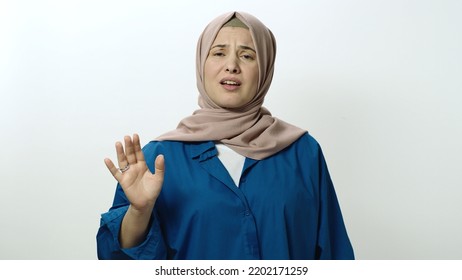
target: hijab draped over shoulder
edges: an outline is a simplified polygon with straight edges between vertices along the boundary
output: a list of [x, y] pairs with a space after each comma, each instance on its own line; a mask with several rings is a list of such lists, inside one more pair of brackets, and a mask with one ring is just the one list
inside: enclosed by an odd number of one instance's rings
[[[160, 136], [156, 140], [169, 140], [193, 142], [198, 141], [214, 141], [222, 143], [243, 156], [258, 160], [263, 159], [277, 153], [287, 147], [303, 135], [306, 131], [285, 122], [272, 116], [270, 112], [262, 105], [271, 83], [273, 75], [276, 51], [276, 43], [273, 34], [265, 25], [252, 15], [241, 12], [232, 12], [220, 16], [209, 23], [199, 38], [197, 46], [196, 63], [197, 86], [200, 94], [198, 102], [200, 109], [196, 110], [192, 115], [183, 119], [178, 125], [176, 129]], [[249, 28], [256, 49], [259, 74], [257, 93], [249, 103], [240, 108], [229, 109], [218, 106], [209, 98], [205, 90], [204, 79], [204, 67], [210, 48], [222, 26], [234, 17], [237, 18]]]

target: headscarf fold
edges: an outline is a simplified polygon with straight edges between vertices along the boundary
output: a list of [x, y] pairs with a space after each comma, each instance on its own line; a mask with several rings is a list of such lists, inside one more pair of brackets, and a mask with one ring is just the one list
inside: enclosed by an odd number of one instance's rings
[[[255, 17], [249, 14], [241, 12], [231, 12], [218, 17], [208, 24], [198, 40], [196, 58], [196, 68], [197, 86], [200, 94], [198, 102], [200, 109], [194, 111], [192, 115], [183, 119], [178, 125], [176, 129], [159, 136], [156, 140], [170, 140], [190, 142], [203, 141], [214, 141], [222, 143], [243, 156], [258, 160], [263, 159], [277, 153], [290, 145], [306, 132], [299, 128], [272, 116], [270, 112], [262, 105], [271, 83], [273, 75], [276, 50], [276, 43], [272, 32], [261, 22]], [[249, 28], [256, 49], [259, 74], [257, 93], [251, 101], [242, 107], [230, 109], [220, 107], [211, 100], [206, 92], [204, 82], [204, 67], [210, 48], [222, 26], [235, 16]]]

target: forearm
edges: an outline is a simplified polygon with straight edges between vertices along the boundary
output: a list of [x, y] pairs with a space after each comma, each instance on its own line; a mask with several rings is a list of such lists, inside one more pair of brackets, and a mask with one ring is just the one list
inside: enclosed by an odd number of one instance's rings
[[137, 246], [142, 243], [145, 239], [148, 232], [148, 228], [150, 221], [153, 207], [147, 209], [143, 211], [136, 210], [130, 205], [124, 217], [122, 222], [120, 231], [119, 240], [121, 248], [129, 248]]

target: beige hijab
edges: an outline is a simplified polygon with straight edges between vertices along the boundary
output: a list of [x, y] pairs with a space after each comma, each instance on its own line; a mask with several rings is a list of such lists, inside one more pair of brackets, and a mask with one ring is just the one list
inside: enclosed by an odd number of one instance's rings
[[[298, 139], [306, 131], [285, 122], [272, 116], [270, 112], [262, 106], [265, 96], [269, 89], [273, 77], [276, 48], [276, 43], [273, 34], [265, 25], [252, 15], [241, 12], [232, 12], [220, 16], [215, 19], [205, 28], [198, 41], [196, 62], [197, 76], [197, 85], [200, 93], [198, 102], [200, 109], [196, 110], [192, 115], [182, 120], [176, 129], [160, 136], [155, 140], [200, 141], [214, 141], [222, 143], [243, 156], [258, 160], [268, 157], [282, 150]], [[256, 48], [259, 71], [257, 94], [249, 103], [238, 109], [228, 109], [219, 107], [207, 95], [204, 85], [204, 66], [211, 46], [221, 27], [235, 16], [246, 25], [249, 29]]]

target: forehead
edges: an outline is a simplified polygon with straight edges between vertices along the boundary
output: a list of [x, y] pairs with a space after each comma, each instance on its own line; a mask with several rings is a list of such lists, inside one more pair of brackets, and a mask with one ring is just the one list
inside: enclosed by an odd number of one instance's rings
[[242, 45], [253, 46], [254, 46], [254, 44], [250, 31], [247, 29], [239, 27], [225, 27], [221, 28], [216, 37], [213, 43], [213, 45], [218, 44], [229, 44], [235, 42], [236, 42]]

